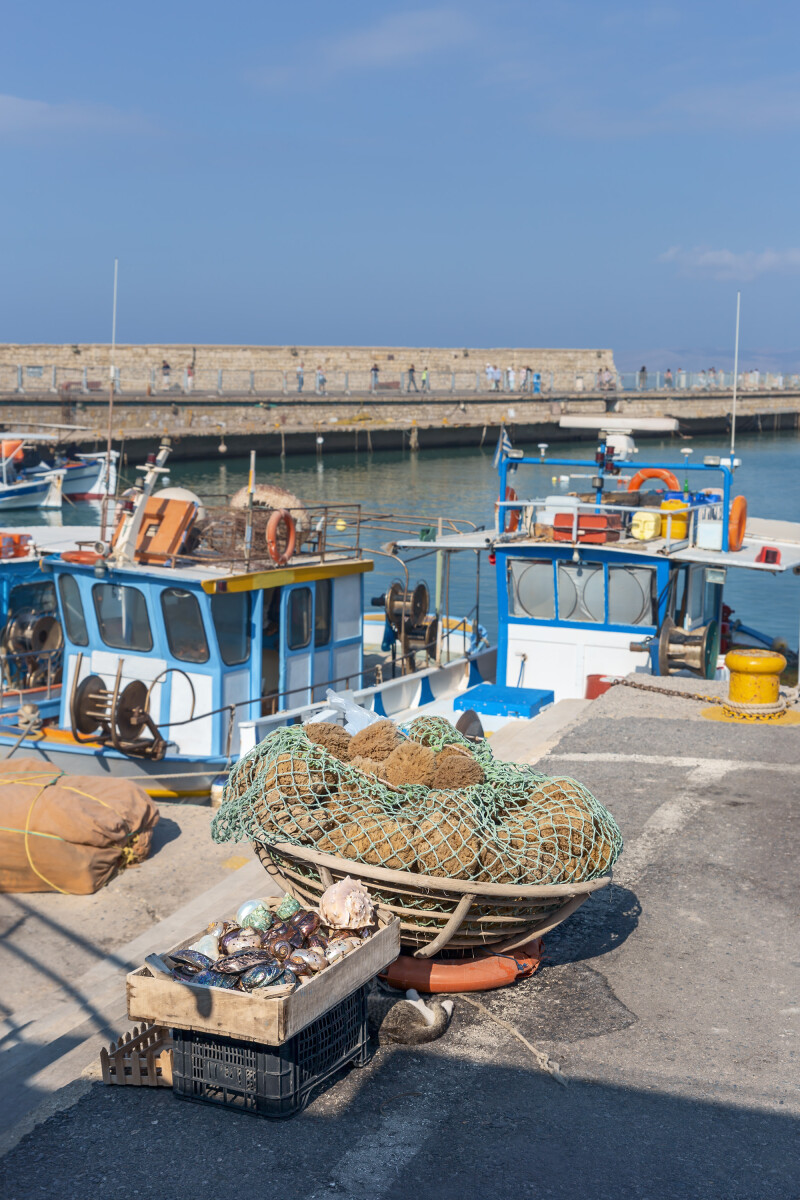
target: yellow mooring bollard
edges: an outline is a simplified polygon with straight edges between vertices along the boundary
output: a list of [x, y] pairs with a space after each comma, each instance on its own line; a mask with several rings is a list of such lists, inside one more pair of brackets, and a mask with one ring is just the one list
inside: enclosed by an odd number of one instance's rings
[[786, 667], [787, 659], [781, 654], [772, 650], [752, 648], [739, 648], [729, 652], [724, 659], [730, 673], [729, 693], [726, 701], [713, 708], [704, 709], [702, 715], [716, 721], [771, 722], [781, 724], [800, 724], [800, 713], [790, 710], [786, 700], [780, 696], [780, 674]]
[[770, 649], [734, 649], [725, 656], [725, 663], [730, 672], [729, 699], [733, 704], [756, 705], [776, 705], [779, 699], [780, 674], [786, 668], [787, 660], [783, 655]]

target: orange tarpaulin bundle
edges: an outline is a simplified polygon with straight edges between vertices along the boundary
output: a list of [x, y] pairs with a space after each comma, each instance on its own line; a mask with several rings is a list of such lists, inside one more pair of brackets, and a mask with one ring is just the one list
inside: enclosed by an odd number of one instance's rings
[[0, 767], [0, 893], [54, 891], [70, 894], [92, 894], [105, 884], [122, 868], [140, 863], [149, 855], [153, 829], [159, 818], [157, 808], [141, 787], [129, 780], [67, 775], [38, 759], [7, 760]]

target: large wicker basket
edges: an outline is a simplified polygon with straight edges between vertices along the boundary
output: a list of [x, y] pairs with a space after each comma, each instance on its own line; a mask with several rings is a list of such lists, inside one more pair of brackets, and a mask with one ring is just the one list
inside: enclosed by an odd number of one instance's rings
[[498, 952], [510, 951], [553, 929], [573, 913], [592, 893], [610, 884], [611, 875], [580, 883], [532, 885], [495, 885], [448, 878], [441, 878], [372, 866], [285, 843], [253, 844], [264, 867], [285, 890], [307, 905], [316, 905], [323, 891], [333, 882], [347, 875], [363, 880], [379, 904], [401, 919], [401, 944], [420, 958], [428, 958], [443, 950], [464, 951], [487, 946]]

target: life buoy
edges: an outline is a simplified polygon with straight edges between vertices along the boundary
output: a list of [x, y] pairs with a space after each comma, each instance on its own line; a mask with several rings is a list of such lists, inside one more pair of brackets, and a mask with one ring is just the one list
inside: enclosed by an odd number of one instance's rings
[[[516, 509], [506, 509], [504, 522], [502, 531], [506, 533], [516, 532], [519, 527], [520, 521], [520, 510]], [[508, 502], [514, 502], [518, 500], [518, 495], [513, 487], [507, 485], [505, 493], [505, 500]], [[499, 507], [499, 502], [496, 502], [496, 511]]]
[[730, 508], [728, 524], [728, 546], [730, 551], [739, 551], [742, 547], [745, 535], [747, 516], [747, 503], [744, 496], [738, 495], [733, 500]]
[[102, 556], [98, 553], [94, 551], [82, 550], [76, 551], [68, 551], [62, 552], [61, 557], [63, 561], [83, 565], [94, 565]]
[[[285, 509], [273, 510], [269, 518], [266, 531], [266, 538], [269, 555], [276, 564], [280, 566], [285, 565], [291, 558], [294, 552], [296, 544], [296, 524], [289, 511]], [[286, 545], [283, 551], [279, 550], [277, 539], [278, 530], [281, 524], [285, 525], [286, 533]]]
[[489, 990], [504, 986], [533, 974], [540, 964], [542, 953], [542, 939], [538, 938], [517, 950], [493, 954], [490, 950], [481, 950], [471, 959], [443, 961], [435, 959], [424, 959], [403, 955], [397, 958], [381, 976], [390, 986], [405, 990], [413, 988], [426, 993], [452, 993]]
[[667, 469], [661, 468], [643, 468], [636, 472], [628, 482], [627, 490], [631, 492], [639, 490], [641, 485], [646, 479], [657, 478], [666, 483], [669, 490], [676, 491], [680, 491], [680, 485], [676, 475]]

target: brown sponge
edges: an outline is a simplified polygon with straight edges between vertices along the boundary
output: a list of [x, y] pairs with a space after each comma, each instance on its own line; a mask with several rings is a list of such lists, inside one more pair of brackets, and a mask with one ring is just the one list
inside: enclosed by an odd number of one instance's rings
[[397, 728], [392, 721], [385, 719], [373, 723], [353, 736], [350, 745], [351, 758], [357, 756], [381, 761], [387, 758], [397, 746], [401, 744], [402, 738]]
[[305, 734], [311, 742], [322, 746], [332, 755], [342, 761], [349, 761], [351, 754], [350, 745], [353, 737], [339, 725], [329, 722], [312, 722], [303, 727]]
[[414, 784], [430, 787], [434, 777], [436, 763], [434, 753], [430, 748], [409, 740], [395, 749], [382, 765], [384, 778], [393, 785]]
[[461, 754], [452, 754], [444, 755], [440, 753], [437, 757], [432, 787], [443, 790], [465, 788], [485, 781], [485, 775], [483, 769], [477, 761], [470, 756]]
[[372, 759], [361, 756], [356, 756], [350, 759], [350, 766], [355, 768], [365, 774], [372, 776], [378, 776], [381, 772], [384, 763]]

